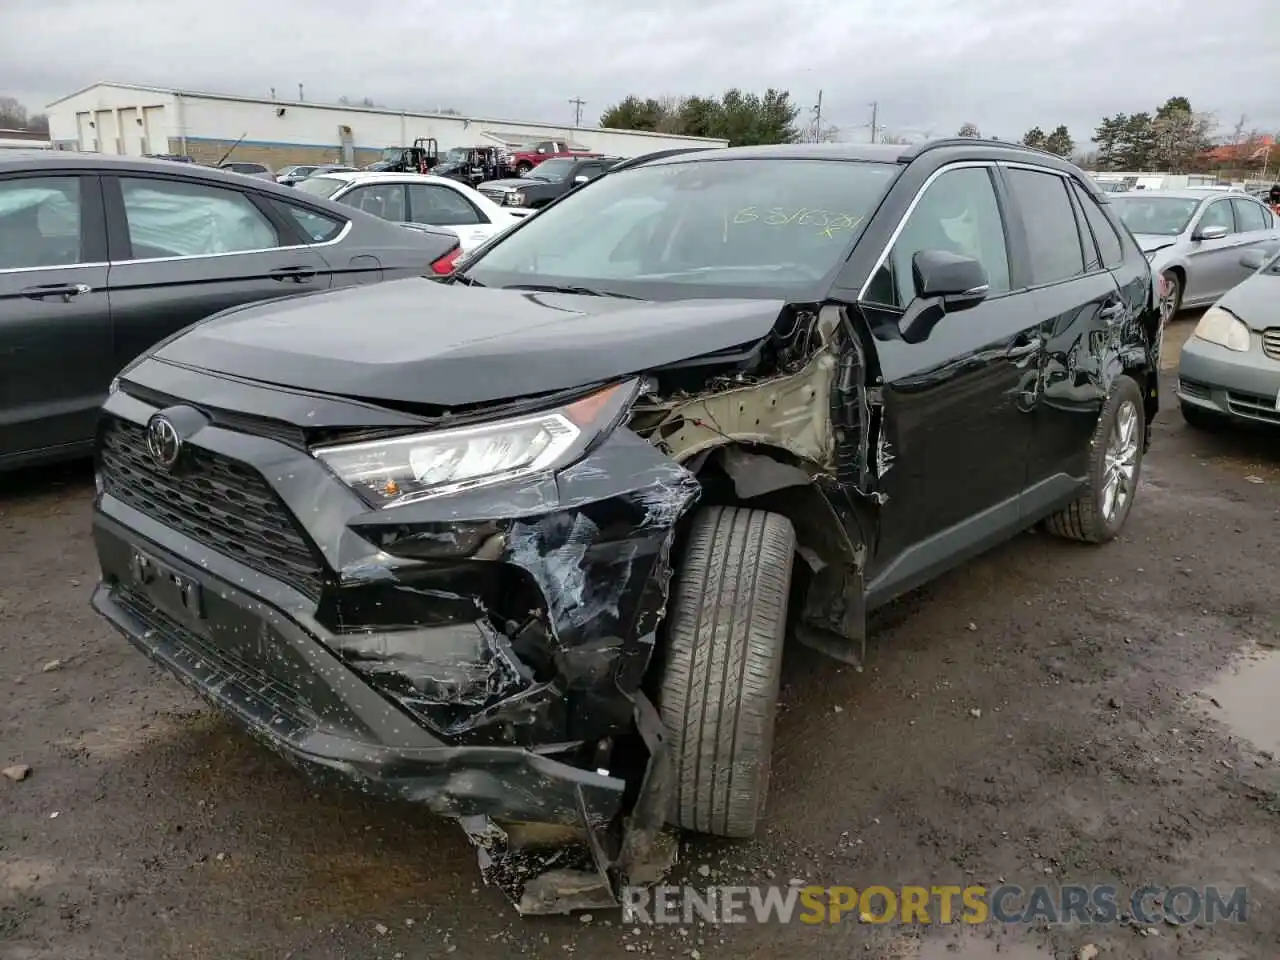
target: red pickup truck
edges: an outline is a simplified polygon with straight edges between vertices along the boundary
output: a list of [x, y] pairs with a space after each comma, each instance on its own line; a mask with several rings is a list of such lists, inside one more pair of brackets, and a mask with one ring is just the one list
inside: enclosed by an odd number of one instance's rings
[[515, 147], [504, 156], [507, 168], [514, 170], [519, 176], [546, 160], [555, 157], [600, 156], [584, 147], [560, 140], [543, 140]]

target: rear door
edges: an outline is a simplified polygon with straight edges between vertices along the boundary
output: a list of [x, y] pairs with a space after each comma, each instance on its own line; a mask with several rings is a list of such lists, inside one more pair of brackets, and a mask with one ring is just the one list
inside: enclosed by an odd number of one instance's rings
[[500, 229], [473, 203], [459, 191], [440, 184], [414, 183], [408, 185], [409, 211], [410, 222], [447, 228], [458, 235], [464, 250], [469, 250], [482, 243]]
[[1061, 504], [1087, 476], [1090, 441], [1107, 396], [1115, 345], [1131, 313], [1110, 270], [1105, 266], [1082, 211], [1077, 211], [1071, 176], [1039, 166], [1006, 163], [1001, 171], [1015, 210], [1013, 229], [1016, 271], [1030, 282], [1036, 314], [1044, 319], [1037, 336], [1041, 344], [1038, 396], [1025, 398], [1035, 411], [1035, 439], [1029, 460], [1023, 507], [1024, 521], [1036, 520]]
[[[1270, 211], [1260, 203], [1252, 199], [1243, 197], [1236, 197], [1231, 200], [1238, 229], [1244, 242], [1241, 247], [1241, 252], [1252, 249], [1256, 249], [1270, 252], [1280, 245], [1280, 240], [1273, 226], [1273, 217]], [[1253, 271], [1241, 265], [1241, 274], [1239, 282], [1243, 282]]]
[[103, 177], [111, 254], [110, 295], [117, 364], [124, 365], [163, 338], [218, 311], [238, 305], [329, 288], [331, 282], [330, 267], [316, 247], [303, 242], [297, 223], [282, 217], [263, 196], [255, 191], [202, 180], [143, 174]]
[[103, 210], [98, 178], [93, 175], [19, 173], [0, 176], [0, 462], [13, 462], [37, 452], [91, 442], [99, 406], [116, 371], [107, 290], [108, 271]]

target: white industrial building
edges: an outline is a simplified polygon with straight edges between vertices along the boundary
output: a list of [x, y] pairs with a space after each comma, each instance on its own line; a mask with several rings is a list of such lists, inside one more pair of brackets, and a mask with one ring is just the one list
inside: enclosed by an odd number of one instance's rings
[[727, 141], [653, 133], [402, 111], [382, 108], [250, 97], [116, 83], [100, 82], [55, 101], [47, 107], [51, 139], [57, 148], [128, 155], [161, 154], [188, 155], [201, 162], [216, 162], [235, 144], [233, 159], [259, 161], [276, 170], [288, 164], [326, 161], [360, 165], [376, 159], [388, 146], [405, 146], [420, 138], [434, 138], [442, 152], [455, 146], [504, 145], [546, 139], [566, 139], [594, 151], [627, 157], [672, 147], [727, 146]]

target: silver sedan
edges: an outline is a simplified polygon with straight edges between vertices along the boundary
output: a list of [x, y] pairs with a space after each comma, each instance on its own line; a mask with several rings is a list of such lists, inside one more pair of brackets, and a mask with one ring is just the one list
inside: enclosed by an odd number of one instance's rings
[[1188, 189], [1173, 191], [1133, 191], [1110, 195], [1110, 203], [1135, 237], [1160, 280], [1162, 313], [1166, 322], [1183, 309], [1211, 304], [1254, 272], [1240, 263], [1243, 252], [1256, 249], [1269, 252], [1280, 247], [1280, 225], [1266, 205], [1242, 192]]
[[1280, 254], [1268, 258], [1260, 251], [1252, 250], [1238, 256], [1241, 267], [1253, 273], [1207, 311], [1180, 352], [1177, 393], [1185, 420], [1194, 426], [1207, 427], [1232, 421], [1259, 423], [1280, 427]]

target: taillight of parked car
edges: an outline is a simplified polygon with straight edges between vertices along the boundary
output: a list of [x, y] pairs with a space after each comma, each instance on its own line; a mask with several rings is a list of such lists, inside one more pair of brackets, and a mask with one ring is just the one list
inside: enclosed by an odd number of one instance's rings
[[460, 245], [430, 264], [431, 271], [437, 275], [446, 276], [452, 273], [460, 256], [462, 251]]

